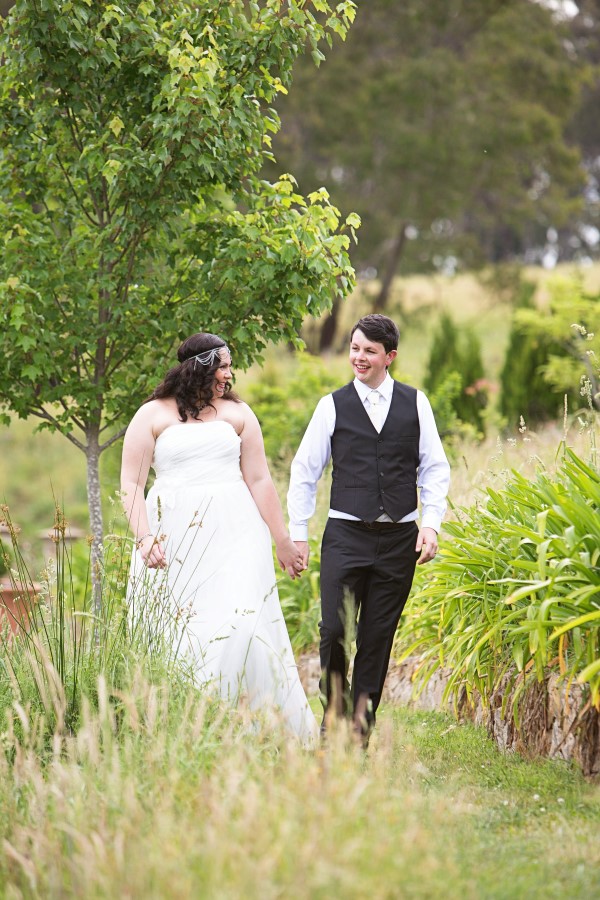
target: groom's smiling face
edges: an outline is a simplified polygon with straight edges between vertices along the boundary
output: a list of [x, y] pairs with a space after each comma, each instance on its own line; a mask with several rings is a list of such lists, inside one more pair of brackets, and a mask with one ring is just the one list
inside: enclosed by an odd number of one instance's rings
[[387, 369], [397, 354], [396, 350], [386, 352], [383, 344], [369, 340], [362, 331], [357, 328], [352, 336], [350, 346], [349, 359], [355, 376], [358, 380], [372, 388], [378, 388], [385, 378]]

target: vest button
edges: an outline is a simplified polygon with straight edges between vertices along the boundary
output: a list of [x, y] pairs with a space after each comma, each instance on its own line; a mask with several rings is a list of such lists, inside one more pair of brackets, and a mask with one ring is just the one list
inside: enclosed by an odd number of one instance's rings
[[384, 509], [383, 506], [381, 506], [379, 507], [380, 511], [384, 511], [382, 510]]

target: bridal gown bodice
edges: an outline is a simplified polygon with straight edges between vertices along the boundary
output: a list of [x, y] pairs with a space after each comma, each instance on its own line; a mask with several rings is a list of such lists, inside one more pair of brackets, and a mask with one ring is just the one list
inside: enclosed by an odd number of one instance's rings
[[159, 435], [155, 446], [153, 466], [156, 476], [153, 490], [160, 493], [179, 488], [204, 490], [208, 485], [238, 485], [242, 478], [240, 467], [240, 438], [228, 422], [217, 421], [208, 423], [182, 424], [170, 426]]
[[278, 597], [270, 533], [240, 472], [240, 438], [229, 423], [222, 420], [205, 423], [171, 425], [157, 437], [152, 466], [157, 476], [145, 499], [151, 532], [161, 537], [168, 562], [165, 570], [147, 570], [137, 550], [133, 553], [128, 595], [134, 619], [152, 609], [154, 615], [169, 616], [179, 657], [192, 666], [196, 683], [234, 703], [243, 697], [251, 708], [278, 707], [287, 725], [307, 744], [314, 738], [317, 726], [300, 682]]

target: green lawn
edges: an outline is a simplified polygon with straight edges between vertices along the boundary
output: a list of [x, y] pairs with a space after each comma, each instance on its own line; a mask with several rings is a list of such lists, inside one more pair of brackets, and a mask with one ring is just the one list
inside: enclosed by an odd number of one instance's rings
[[[427, 825], [433, 845], [447, 840], [448, 878], [445, 895], [493, 898], [550, 897], [600, 897], [600, 848], [597, 837], [600, 820], [600, 786], [587, 783], [574, 767], [558, 761], [528, 761], [515, 754], [500, 753], [482, 728], [458, 724], [451, 718], [441, 714], [388, 710], [390, 726], [396, 730], [396, 758], [409, 784], [416, 786], [432, 812], [438, 804], [453, 811], [447, 826], [435, 816]], [[415, 878], [410, 896], [436, 896], [421, 891]]]

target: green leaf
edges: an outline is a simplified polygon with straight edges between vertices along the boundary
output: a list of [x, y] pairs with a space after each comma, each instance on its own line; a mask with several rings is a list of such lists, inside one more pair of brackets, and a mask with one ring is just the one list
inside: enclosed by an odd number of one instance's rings
[[600, 659], [598, 659], [593, 662], [584, 668], [578, 675], [577, 679], [579, 683], [583, 683], [591, 681], [596, 675], [600, 674]]
[[125, 126], [122, 119], [117, 115], [110, 120], [108, 127], [117, 138], [118, 138]]

